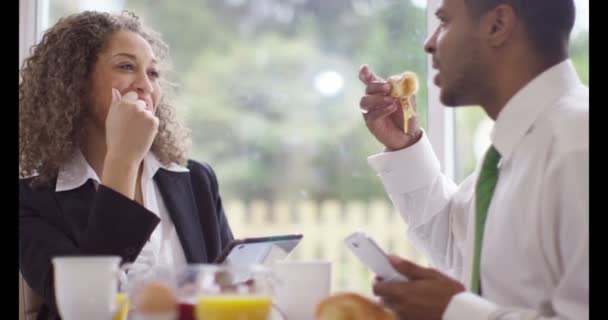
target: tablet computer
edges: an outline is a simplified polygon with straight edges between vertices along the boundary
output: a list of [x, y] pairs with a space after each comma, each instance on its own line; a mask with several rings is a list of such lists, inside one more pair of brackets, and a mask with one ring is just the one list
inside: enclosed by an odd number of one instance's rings
[[229, 243], [214, 263], [246, 267], [255, 264], [269, 266], [273, 263], [279, 260], [283, 260], [288, 257], [291, 252], [296, 248], [303, 236], [302, 234], [290, 234], [288, 235], [277, 235], [271, 236], [236, 239]]

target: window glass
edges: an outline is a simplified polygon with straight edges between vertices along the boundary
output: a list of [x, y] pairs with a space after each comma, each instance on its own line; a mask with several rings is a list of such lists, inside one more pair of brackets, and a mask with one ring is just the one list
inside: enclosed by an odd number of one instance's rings
[[367, 163], [367, 156], [383, 151], [383, 147], [368, 132], [358, 108], [363, 89], [357, 75], [360, 65], [366, 63], [382, 77], [410, 69], [419, 75], [421, 86], [417, 101], [423, 127], [427, 124], [426, 69], [427, 60], [422, 46], [426, 36], [426, 1], [352, 0], [205, 0], [155, 1], [144, 0], [94, 1], [50, 0], [49, 24], [53, 24], [63, 15], [89, 9], [118, 11], [124, 8], [136, 12], [146, 24], [161, 32], [170, 46], [175, 71], [170, 78], [179, 85], [175, 98], [179, 118], [192, 130], [193, 142], [192, 158], [210, 163], [216, 171], [226, 211], [237, 238], [286, 233], [303, 233], [304, 237], [293, 258], [298, 259], [327, 259], [333, 262], [333, 291], [350, 290], [371, 294], [371, 276], [342, 243], [350, 232], [364, 230], [388, 251], [425, 264], [406, 239], [406, 226], [391, 204], [379, 179]]

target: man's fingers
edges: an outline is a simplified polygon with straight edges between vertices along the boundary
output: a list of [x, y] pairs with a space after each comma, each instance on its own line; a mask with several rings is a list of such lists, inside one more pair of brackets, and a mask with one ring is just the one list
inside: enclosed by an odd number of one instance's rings
[[367, 123], [371, 123], [388, 116], [394, 112], [400, 107], [395, 103], [390, 104], [390, 105], [374, 109], [365, 113], [364, 114], [364, 118]]
[[366, 85], [366, 94], [377, 94], [386, 95], [390, 94], [391, 89], [391, 85], [388, 83], [384, 81], [372, 81]]
[[366, 95], [361, 98], [360, 103], [360, 107], [363, 111], [367, 111], [363, 113], [367, 113], [376, 109], [385, 107], [391, 104], [396, 102], [396, 99], [386, 96], [370, 95]]
[[408, 277], [409, 279], [414, 280], [428, 279], [437, 278], [437, 272], [431, 269], [425, 268], [407, 260], [398, 257], [393, 255], [389, 255], [389, 259], [391, 263], [395, 268], [398, 272]]
[[360, 68], [359, 73], [359, 77], [360, 81], [367, 85], [371, 80], [372, 82], [371, 76], [372, 76], [368, 66], [366, 65], [362, 65]]
[[380, 281], [374, 283], [372, 287], [373, 293], [378, 296], [387, 301], [393, 301], [398, 300], [402, 297], [407, 295], [408, 290], [412, 283], [405, 282], [389, 281]]
[[383, 81], [383, 79], [378, 77], [372, 72], [370, 71], [369, 67], [365, 64], [361, 66], [359, 73], [359, 78], [364, 84], [368, 85], [370, 82], [375, 81]]
[[381, 297], [380, 300], [382, 304], [390, 309], [394, 309], [399, 307], [401, 303], [400, 302], [398, 299], [386, 297]]

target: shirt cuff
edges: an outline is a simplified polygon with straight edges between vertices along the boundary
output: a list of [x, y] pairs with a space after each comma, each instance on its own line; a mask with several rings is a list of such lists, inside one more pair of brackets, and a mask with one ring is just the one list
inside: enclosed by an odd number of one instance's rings
[[489, 319], [490, 315], [498, 309], [498, 306], [484, 299], [477, 295], [470, 292], [462, 292], [452, 297], [442, 317], [443, 320], [458, 320], [462, 319], [477, 320], [485, 320]]
[[419, 141], [407, 148], [401, 150], [389, 152], [385, 152], [368, 157], [368, 163], [376, 172], [381, 178], [387, 192], [400, 194], [412, 191], [427, 186], [433, 182], [436, 177], [440, 174], [440, 165], [439, 161], [434, 153], [432, 146], [424, 131]]

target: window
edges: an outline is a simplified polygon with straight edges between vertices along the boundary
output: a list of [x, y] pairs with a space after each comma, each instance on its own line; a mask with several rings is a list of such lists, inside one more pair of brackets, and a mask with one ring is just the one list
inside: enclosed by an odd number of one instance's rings
[[367, 156], [380, 152], [383, 148], [368, 132], [358, 107], [363, 87], [357, 76], [360, 65], [367, 62], [381, 77], [404, 70], [413, 70], [418, 74], [422, 83], [418, 101], [423, 126], [427, 127], [426, 56], [422, 47], [426, 34], [425, 1], [353, 0], [207, 0], [155, 1], [136, 0], [98, 1], [49, 0], [48, 21], [51, 26], [62, 16], [88, 9], [108, 11], [131, 10], [141, 17], [146, 24], [161, 32], [170, 46], [175, 70], [172, 80], [179, 84], [176, 100], [178, 115], [192, 129], [193, 143], [192, 158], [210, 163], [217, 173], [227, 215], [237, 237], [303, 232], [304, 238], [294, 253], [294, 259], [326, 259], [333, 262], [333, 290], [350, 290], [370, 294], [372, 276], [343, 245], [343, 239], [351, 232], [364, 229], [388, 250], [419, 262], [425, 263], [407, 242], [406, 227], [388, 199], [378, 178], [367, 164]]
[[[36, 26], [22, 25], [20, 36], [26, 30], [30, 38], [21, 39], [22, 47], [39, 39], [40, 32], [63, 16], [84, 10], [118, 11], [128, 9], [138, 14], [146, 24], [161, 32], [170, 46], [175, 69], [173, 79], [180, 87], [176, 96], [179, 118], [193, 130], [192, 158], [210, 163], [216, 170], [227, 213], [236, 237], [304, 232], [304, 240], [294, 253], [295, 259], [326, 259], [333, 262], [333, 291], [349, 290], [371, 294], [371, 276], [342, 243], [342, 239], [353, 230], [365, 230], [389, 251], [423, 264], [424, 260], [407, 242], [405, 225], [387, 197], [379, 180], [367, 164], [366, 157], [383, 149], [367, 131], [357, 107], [363, 86], [358, 82], [357, 69], [366, 62], [381, 76], [408, 69], [417, 72], [421, 81], [418, 104], [423, 126], [427, 131], [446, 174], [460, 181], [471, 172], [488, 145], [492, 123], [479, 108], [444, 109], [439, 102], [437, 88], [426, 86], [426, 74], [431, 74], [428, 59], [422, 48], [428, 30], [432, 30], [437, 22], [431, 10], [426, 11], [427, 1], [355, 0], [193, 0], [171, 1], [119, 0], [22, 0], [21, 14], [37, 21]], [[583, 81], [588, 84], [589, 63], [588, 0], [577, 0], [577, 26], [571, 46], [572, 58]], [[439, 0], [428, 0], [429, 7], [433, 9]]]

